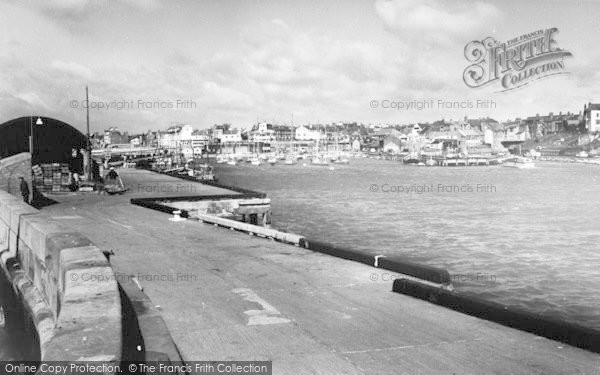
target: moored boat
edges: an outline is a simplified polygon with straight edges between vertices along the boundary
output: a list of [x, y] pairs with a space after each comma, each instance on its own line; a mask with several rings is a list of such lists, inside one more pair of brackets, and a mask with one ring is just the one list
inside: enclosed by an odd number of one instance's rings
[[417, 154], [415, 153], [411, 153], [403, 158], [403, 163], [408, 164], [417, 164], [421, 162], [421, 161]]
[[317, 156], [312, 158], [311, 163], [312, 165], [321, 166], [327, 166], [328, 164], [327, 160], [324, 158], [320, 156]]
[[522, 157], [518, 156], [510, 158], [506, 159], [505, 159], [502, 165], [505, 167], [508, 167], [522, 169], [530, 169], [535, 167], [535, 163], [529, 158]]

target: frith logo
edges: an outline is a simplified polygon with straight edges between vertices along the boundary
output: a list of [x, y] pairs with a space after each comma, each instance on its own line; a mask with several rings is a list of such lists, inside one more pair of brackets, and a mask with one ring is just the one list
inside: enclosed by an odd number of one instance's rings
[[535, 80], [549, 76], [568, 73], [565, 69], [564, 58], [573, 54], [558, 47], [554, 38], [558, 31], [557, 27], [544, 30], [538, 30], [510, 40], [504, 43], [499, 43], [491, 36], [481, 41], [473, 41], [467, 44], [464, 51], [465, 58], [473, 64], [466, 68], [463, 74], [463, 79], [466, 85], [473, 88], [484, 86], [498, 80], [503, 91], [514, 89], [525, 85]]

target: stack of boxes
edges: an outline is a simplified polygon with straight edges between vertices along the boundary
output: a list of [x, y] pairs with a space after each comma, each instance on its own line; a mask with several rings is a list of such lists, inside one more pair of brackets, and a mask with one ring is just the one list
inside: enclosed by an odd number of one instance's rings
[[40, 192], [69, 192], [70, 177], [68, 164], [64, 163], [53, 163], [51, 164], [46, 164], [36, 165], [32, 167], [34, 178], [34, 184]]

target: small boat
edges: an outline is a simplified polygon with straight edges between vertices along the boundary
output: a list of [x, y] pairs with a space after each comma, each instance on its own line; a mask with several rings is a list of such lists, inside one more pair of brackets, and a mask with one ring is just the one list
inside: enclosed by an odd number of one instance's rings
[[296, 158], [292, 156], [288, 156], [285, 160], [284, 164], [287, 165], [292, 165], [296, 164]]
[[193, 164], [188, 171], [191, 172], [190, 175], [200, 181], [217, 181], [213, 172], [213, 167], [207, 164]]
[[589, 155], [586, 151], [583, 151], [579, 152], [576, 156], [580, 158], [588, 158], [589, 156]]
[[342, 159], [338, 159], [334, 162], [337, 164], [349, 164], [349, 160], [345, 158], [340, 158]]
[[431, 158], [429, 159], [425, 162], [426, 167], [427, 166], [436, 166], [437, 164], [437, 162]]
[[237, 165], [237, 161], [233, 158], [232, 158], [228, 160], [227, 163], [228, 165], [232, 165], [233, 166]]
[[268, 163], [273, 166], [277, 163], [277, 159], [276, 157], [272, 157], [268, 159]]
[[321, 166], [327, 166], [328, 164], [327, 160], [325, 158], [317, 156], [318, 157], [314, 157], [311, 162], [312, 165]]
[[260, 159], [258, 158], [253, 158], [251, 161], [251, 165], [256, 166], [260, 166], [262, 164]]
[[417, 164], [421, 162], [421, 161], [417, 154], [415, 153], [411, 153], [403, 158], [403, 163], [408, 164]]
[[508, 167], [522, 169], [530, 169], [535, 167], [535, 163], [529, 158], [522, 157], [516, 156], [518, 157], [509, 158], [505, 160], [504, 159], [503, 165], [504, 167]]

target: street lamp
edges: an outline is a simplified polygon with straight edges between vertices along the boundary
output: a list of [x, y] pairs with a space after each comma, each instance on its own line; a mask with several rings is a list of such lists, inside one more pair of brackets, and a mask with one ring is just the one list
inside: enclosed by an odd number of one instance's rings
[[[33, 157], [33, 150], [34, 146], [33, 141], [33, 116], [30, 116], [30, 126], [29, 145], [29, 151], [32, 157]], [[44, 124], [42, 119], [40, 118], [42, 117], [38, 117], [35, 123], [35, 125], [42, 125]]]
[[[29, 149], [31, 164], [33, 161], [34, 146], [33, 135], [33, 116], [30, 116], [30, 122]], [[34, 180], [33, 169], [31, 169], [31, 187], [32, 201], [36, 201], [36, 197], [37, 198], [35, 194], [36, 190], [34, 187]], [[35, 125], [44, 125], [43, 120], [39, 116], [35, 122]]]

